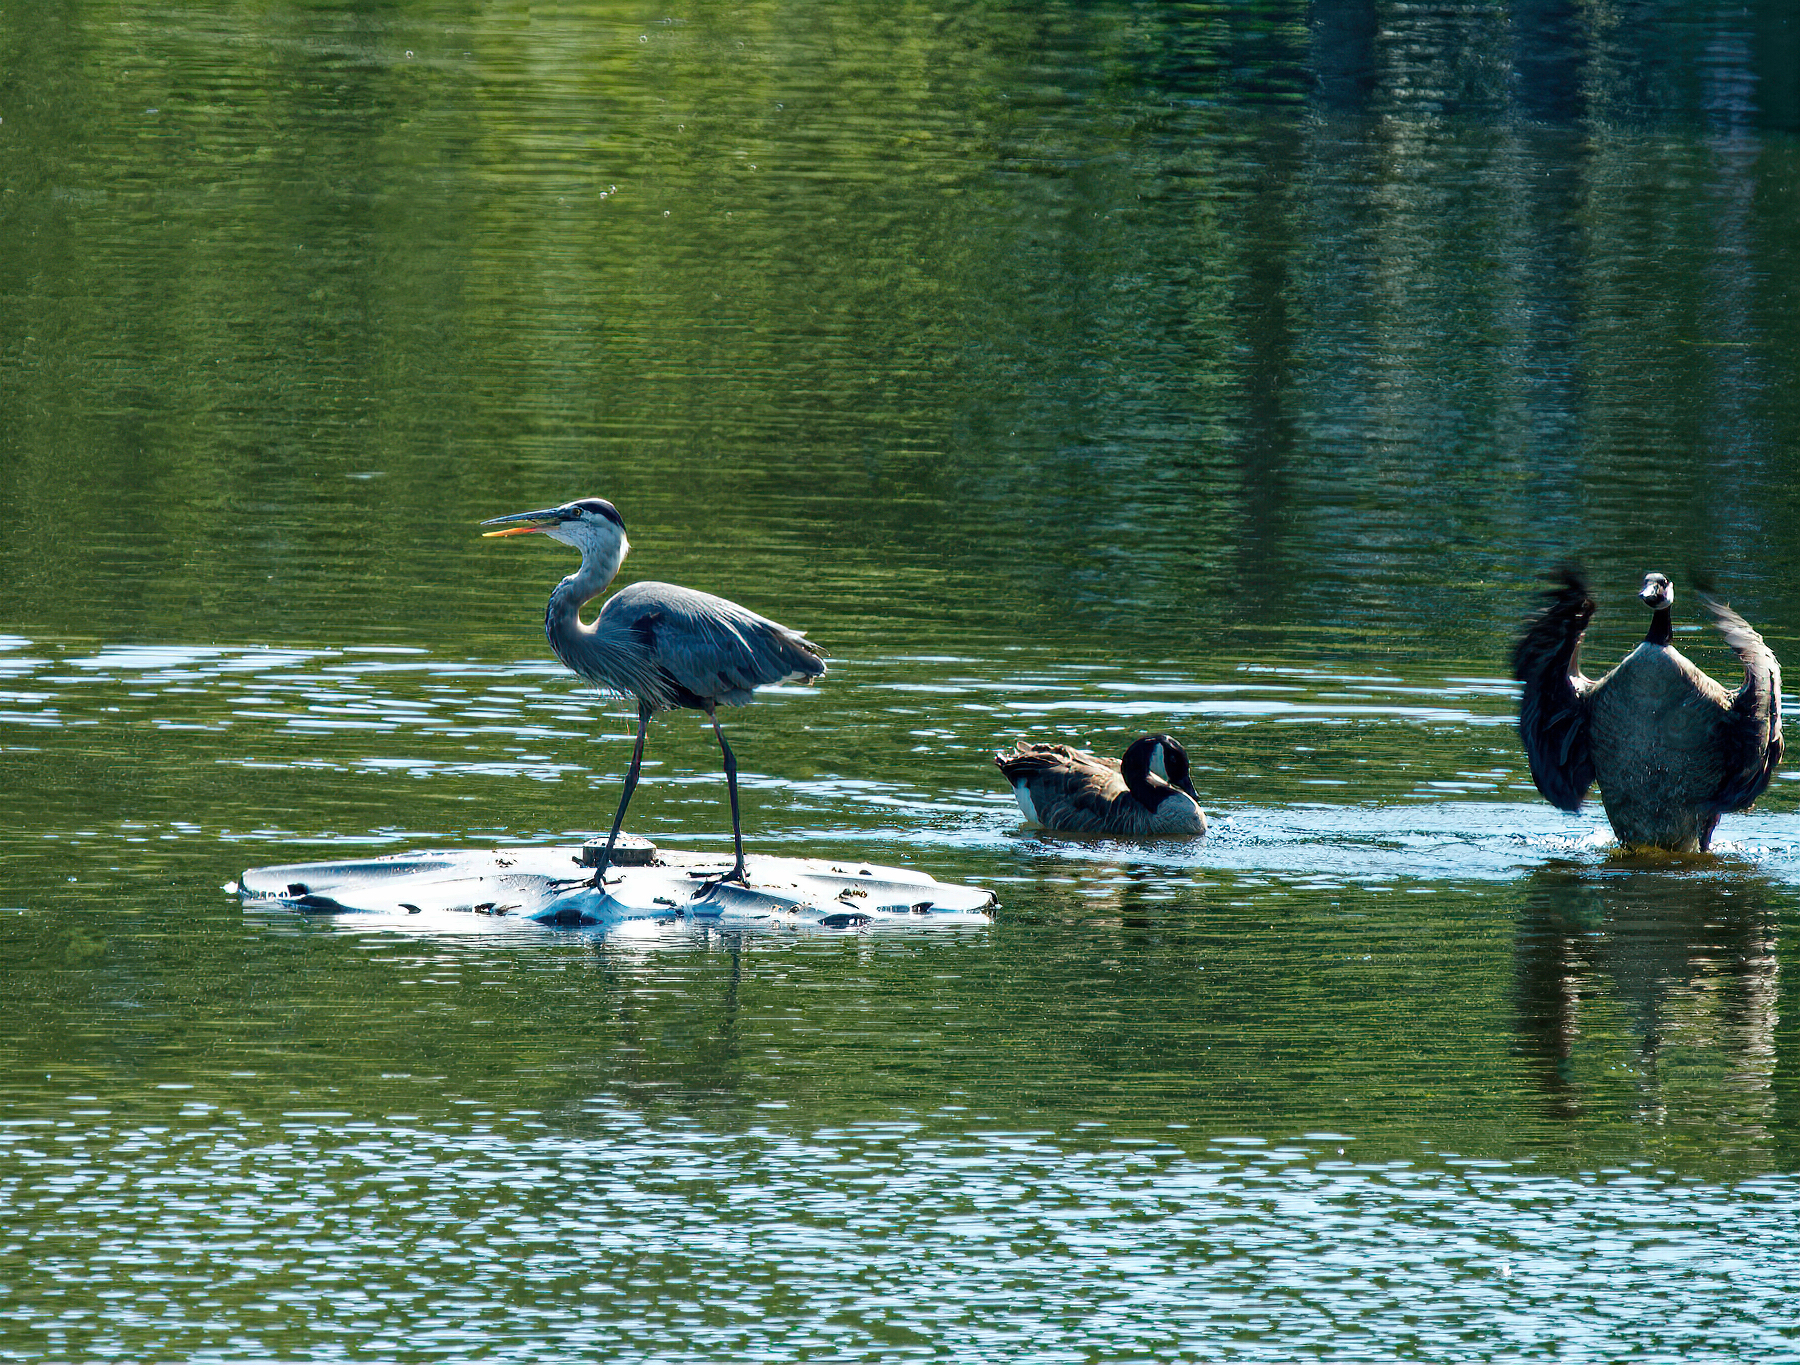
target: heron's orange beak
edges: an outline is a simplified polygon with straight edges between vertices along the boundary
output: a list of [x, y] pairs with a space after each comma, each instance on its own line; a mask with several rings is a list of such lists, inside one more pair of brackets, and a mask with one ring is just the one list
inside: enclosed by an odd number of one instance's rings
[[562, 508], [548, 508], [540, 510], [487, 519], [479, 524], [486, 526], [499, 526], [505, 529], [483, 532], [484, 537], [495, 537], [521, 535], [548, 530], [561, 525], [569, 518]]

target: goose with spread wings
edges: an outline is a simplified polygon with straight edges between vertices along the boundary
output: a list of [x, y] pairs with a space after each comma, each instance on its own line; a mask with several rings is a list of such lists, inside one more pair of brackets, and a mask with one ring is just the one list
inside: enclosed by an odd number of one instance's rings
[[1590, 786], [1598, 781], [1608, 819], [1620, 844], [1683, 851], [1707, 851], [1721, 813], [1746, 810], [1768, 786], [1782, 756], [1780, 665], [1759, 634], [1728, 606], [1701, 593], [1702, 602], [1744, 668], [1744, 684], [1732, 692], [1702, 672], [1671, 644], [1674, 587], [1662, 573], [1647, 573], [1638, 596], [1653, 613], [1649, 634], [1624, 660], [1597, 681], [1581, 674], [1580, 645], [1596, 605], [1580, 573], [1566, 568], [1540, 608], [1528, 621], [1512, 655], [1514, 678], [1523, 684], [1519, 727], [1535, 784], [1552, 804], [1571, 813], [1578, 810]]

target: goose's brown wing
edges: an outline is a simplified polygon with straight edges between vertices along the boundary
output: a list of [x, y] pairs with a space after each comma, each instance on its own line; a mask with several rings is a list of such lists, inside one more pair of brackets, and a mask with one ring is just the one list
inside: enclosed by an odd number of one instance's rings
[[1718, 737], [1724, 769], [1724, 781], [1716, 801], [1720, 811], [1735, 811], [1748, 808], [1769, 784], [1779, 764], [1784, 748], [1781, 726], [1781, 673], [1779, 664], [1759, 634], [1727, 605], [1702, 594], [1702, 599], [1716, 625], [1744, 667], [1745, 683], [1730, 699], [1730, 710]]
[[1580, 643], [1596, 606], [1581, 575], [1570, 567], [1559, 572], [1562, 586], [1548, 593], [1542, 606], [1528, 620], [1513, 653], [1513, 676], [1524, 685], [1520, 708], [1519, 729], [1534, 780], [1541, 793], [1556, 807], [1571, 812], [1578, 810], [1595, 777], [1589, 742], [1587, 695], [1595, 684], [1580, 672]]
[[1118, 820], [1117, 804], [1126, 789], [1116, 761], [1066, 746], [1020, 742], [1011, 753], [995, 753], [994, 761], [1009, 782], [1026, 781], [1038, 823], [1044, 829], [1095, 832], [1114, 830]]
[[1000, 751], [995, 753], [994, 762], [1009, 779], [1035, 775], [1093, 773], [1102, 775], [1119, 772], [1120, 761], [1063, 745], [1019, 741], [1012, 752]]
[[1079, 774], [1077, 780], [1058, 784], [1046, 790], [1033, 787], [1040, 825], [1047, 830], [1105, 833], [1130, 832], [1129, 816], [1137, 803], [1127, 801], [1127, 789], [1116, 775], [1107, 776], [1089, 771]]

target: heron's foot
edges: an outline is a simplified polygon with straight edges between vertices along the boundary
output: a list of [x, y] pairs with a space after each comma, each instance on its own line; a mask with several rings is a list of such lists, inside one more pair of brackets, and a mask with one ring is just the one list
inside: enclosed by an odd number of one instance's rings
[[695, 889], [692, 899], [701, 899], [710, 894], [717, 886], [729, 882], [733, 882], [748, 887], [749, 883], [744, 859], [739, 858], [732, 868], [724, 873], [716, 874], [700, 872], [689, 872], [689, 876], [702, 880], [702, 884]]
[[603, 866], [594, 871], [591, 876], [552, 879], [550, 883], [551, 888], [558, 893], [575, 888], [586, 888], [596, 890], [604, 890], [607, 883], [606, 873], [609, 869]]

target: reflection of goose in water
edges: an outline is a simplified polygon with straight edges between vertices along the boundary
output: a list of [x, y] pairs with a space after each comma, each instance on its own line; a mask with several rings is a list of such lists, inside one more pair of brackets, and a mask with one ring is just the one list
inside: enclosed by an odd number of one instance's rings
[[1118, 761], [1061, 745], [1019, 742], [1012, 752], [996, 752], [993, 760], [1012, 787], [1025, 819], [1051, 830], [1135, 836], [1205, 834], [1208, 825], [1190, 781], [1186, 750], [1168, 734], [1139, 737]]
[[1774, 1088], [1779, 990], [1775, 936], [1779, 891], [1745, 866], [1727, 863], [1729, 876], [1682, 874], [1659, 868], [1627, 872], [1551, 864], [1529, 874], [1515, 948], [1515, 1005], [1522, 1054], [1539, 1062], [1551, 1113], [1560, 1118], [1591, 1115], [1610, 1100], [1628, 1111], [1618, 1117], [1684, 1125], [1719, 1120], [1742, 1140], [1767, 1142], [1778, 1120]]
[[1590, 785], [1597, 780], [1609, 820], [1620, 843], [1682, 851], [1706, 850], [1721, 812], [1745, 810], [1766, 788], [1782, 755], [1779, 665], [1759, 634], [1726, 605], [1701, 597], [1744, 669], [1745, 683], [1731, 693], [1692, 664], [1671, 645], [1673, 588], [1660, 572], [1646, 575], [1640, 597], [1654, 613], [1647, 638], [1615, 668], [1597, 681], [1581, 675], [1580, 642], [1596, 607], [1580, 574], [1564, 569], [1563, 584], [1528, 622], [1513, 654], [1514, 677], [1524, 684], [1519, 728], [1535, 782], [1551, 804], [1570, 812], [1578, 810]]

